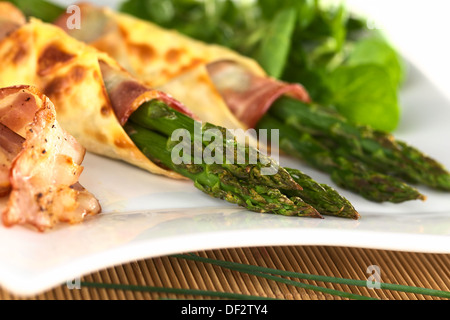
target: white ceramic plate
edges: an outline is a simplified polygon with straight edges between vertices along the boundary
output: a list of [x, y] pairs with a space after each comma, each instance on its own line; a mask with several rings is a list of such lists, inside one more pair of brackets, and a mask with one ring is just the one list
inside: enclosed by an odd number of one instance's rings
[[[324, 220], [283, 217], [249, 212], [219, 200], [209, 198], [193, 187], [191, 183], [175, 181], [152, 175], [123, 163], [88, 154], [84, 163], [85, 169], [81, 182], [101, 200], [104, 213], [80, 225], [74, 226], [62, 226], [52, 232], [40, 234], [23, 227], [7, 229], [0, 225], [0, 286], [16, 294], [27, 296], [37, 294], [76, 278], [95, 271], [131, 261], [190, 251], [252, 246], [297, 245], [320, 245], [356, 247], [434, 253], [450, 253], [450, 194], [422, 188], [422, 192], [428, 196], [428, 202], [411, 202], [399, 205], [371, 203], [358, 196], [338, 188], [355, 206], [362, 215], [360, 222], [328, 217]], [[412, 69], [408, 82], [402, 92], [402, 104], [404, 108], [403, 123], [395, 135], [428, 153], [450, 168], [450, 102], [417, 69]], [[314, 177], [318, 181], [334, 186], [327, 176], [303, 166], [294, 159], [282, 158], [280, 164], [300, 169]]]
[[[6, 228], [0, 227], [0, 285], [11, 292], [22, 295], [32, 295], [42, 292], [67, 281], [95, 271], [131, 261], [190, 251], [251, 246], [296, 245], [319, 245], [342, 246], [439, 253], [450, 253], [450, 197], [448, 193], [442, 193], [426, 189], [420, 189], [429, 197], [427, 202], [410, 202], [400, 205], [371, 203], [354, 194], [339, 189], [355, 206], [362, 215], [362, 219], [357, 221], [328, 217], [324, 220], [304, 218], [295, 218], [253, 213], [222, 201], [210, 198], [194, 188], [190, 182], [174, 181], [152, 175], [123, 163], [88, 154], [84, 163], [85, 169], [81, 182], [100, 199], [105, 213], [76, 226], [62, 226], [52, 232], [41, 234], [23, 227]], [[404, 109], [404, 120], [396, 136], [418, 147], [450, 167], [450, 130], [448, 123], [450, 116], [450, 103], [414, 68], [402, 93]], [[303, 166], [294, 159], [282, 158], [281, 165], [298, 168], [311, 175], [318, 181], [334, 186], [327, 176]]]

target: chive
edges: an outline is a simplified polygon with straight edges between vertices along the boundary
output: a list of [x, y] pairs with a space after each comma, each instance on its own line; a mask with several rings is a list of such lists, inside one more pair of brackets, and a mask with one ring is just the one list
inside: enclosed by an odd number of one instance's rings
[[[198, 262], [208, 263], [230, 269], [232, 268], [239, 269], [243, 271], [247, 271], [271, 274], [275, 274], [281, 276], [323, 282], [363, 287], [367, 287], [367, 281], [361, 280], [345, 279], [326, 276], [314, 275], [279, 270], [256, 266], [248, 265], [205, 258], [193, 255], [174, 255], [173, 257], [181, 259], [197, 261]], [[425, 295], [446, 298], [450, 298], [450, 292], [432, 289], [384, 283], [380, 283], [380, 289]]]
[[259, 272], [260, 268], [255, 266], [251, 266], [235, 263], [218, 261], [210, 259], [203, 258], [196, 256], [188, 255], [190, 256], [182, 255], [175, 255], [171, 257], [213, 264], [219, 266], [232, 270], [245, 273], [270, 280], [288, 285], [310, 290], [341, 297], [344, 298], [356, 300], [378, 300], [378, 299], [345, 292], [313, 285], [303, 283], [295, 281], [282, 278], [276, 273], [279, 271], [272, 273], [278, 275], [278, 276], [271, 275], [266, 272]]
[[223, 299], [254, 300], [277, 300], [275, 299], [267, 298], [255, 296], [238, 294], [233, 293], [219, 292], [200, 290], [185, 289], [169, 288], [146, 286], [130, 285], [114, 284], [96, 283], [88, 282], [81, 282], [81, 286], [92, 288], [103, 289], [121, 290], [128, 291], [152, 292], [157, 293], [164, 293], [182, 295], [205, 296], [215, 297]]

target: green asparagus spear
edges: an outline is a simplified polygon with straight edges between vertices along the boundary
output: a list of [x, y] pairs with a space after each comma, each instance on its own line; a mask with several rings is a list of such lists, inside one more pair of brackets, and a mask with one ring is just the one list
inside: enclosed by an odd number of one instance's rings
[[425, 200], [425, 197], [418, 191], [397, 178], [377, 172], [369, 168], [364, 164], [348, 155], [344, 157], [335, 152], [336, 149], [326, 147], [313, 137], [313, 133], [302, 132], [294, 126], [288, 125], [275, 118], [272, 114], [267, 114], [259, 123], [257, 127], [271, 130], [272, 129], [280, 129], [280, 149], [289, 154], [300, 158], [313, 167], [330, 174], [331, 179], [339, 186], [359, 194], [370, 201], [399, 203], [414, 200]]
[[302, 132], [308, 133], [323, 144], [334, 150], [338, 154], [349, 159], [355, 159], [365, 164], [374, 171], [399, 178], [407, 182], [419, 184], [442, 190], [450, 191], [450, 174], [440, 163], [405, 143], [397, 140], [390, 134], [374, 130], [365, 126], [357, 126], [350, 123], [346, 119], [329, 109], [315, 105], [309, 105], [287, 97], [283, 97], [276, 102], [270, 112], [271, 115], [279, 119], [283, 119], [284, 123]]
[[293, 177], [295, 181], [302, 185], [303, 190], [299, 192], [304, 200], [309, 203], [314, 203], [316, 208], [321, 214], [334, 216], [338, 215], [344, 217], [356, 220], [360, 218], [360, 216], [351, 203], [339, 194], [336, 190], [325, 184], [320, 184], [304, 173], [298, 170], [289, 168], [285, 168], [288, 173]]
[[[188, 141], [190, 153], [185, 163], [174, 163], [172, 154], [178, 141], [172, 141], [172, 135], [176, 129], [184, 129], [192, 135], [196, 134], [195, 126], [200, 124], [192, 119], [170, 108], [162, 102], [153, 101], [140, 107], [131, 117], [125, 128], [133, 141], [150, 159], [194, 181], [196, 187], [209, 195], [240, 205], [252, 211], [272, 213], [290, 216], [306, 216], [319, 217], [324, 214], [356, 219], [360, 217], [351, 204], [334, 191], [314, 184], [312, 180], [298, 172], [294, 179], [286, 169], [278, 166], [272, 162], [269, 164], [265, 155], [258, 153], [258, 160], [256, 164], [250, 163], [240, 164], [237, 160], [237, 150], [243, 150], [247, 160], [250, 153], [256, 151], [250, 147], [237, 144], [236, 139], [230, 139], [225, 129], [209, 124], [204, 124], [201, 128], [202, 135], [213, 127], [223, 133], [222, 137], [224, 145], [232, 145], [235, 153], [233, 155], [234, 163], [226, 162], [225, 155], [222, 163], [208, 163], [196, 161], [195, 153], [199, 147], [203, 152], [208, 146], [208, 142], [202, 139], [200, 144]], [[271, 165], [276, 167], [276, 175], [263, 175], [260, 170]], [[323, 198], [330, 202], [336, 201], [336, 205], [322, 205]], [[300, 187], [303, 182], [308, 182], [308, 189]], [[308, 197], [308, 203], [302, 197]]]

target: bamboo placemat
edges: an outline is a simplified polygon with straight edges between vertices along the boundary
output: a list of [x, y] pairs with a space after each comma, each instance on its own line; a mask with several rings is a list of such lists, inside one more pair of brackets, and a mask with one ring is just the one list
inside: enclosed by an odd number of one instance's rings
[[[335, 300], [348, 299], [332, 295], [296, 287], [273, 281], [253, 275], [227, 269], [212, 264], [171, 257], [160, 257], [130, 263], [99, 271], [83, 277], [81, 289], [71, 289], [65, 284], [47, 292], [25, 299], [32, 300], [145, 300], [174, 299], [211, 300], [220, 298], [208, 296], [96, 288], [85, 286], [84, 283], [115, 284], [164, 288], [191, 289], [231, 293], [287, 300]], [[293, 247], [271, 247], [237, 248], [193, 253], [201, 257], [275, 269], [291, 271], [308, 274], [367, 281], [370, 275], [367, 271], [368, 266], [379, 266], [381, 282], [446, 291], [450, 291], [450, 255], [403, 252], [341, 247], [291, 246]], [[445, 298], [388, 290], [329, 283], [307, 280], [292, 279], [300, 282], [379, 299], [384, 300], [446, 300]], [[24, 299], [0, 289], [0, 300], [20, 300]]]

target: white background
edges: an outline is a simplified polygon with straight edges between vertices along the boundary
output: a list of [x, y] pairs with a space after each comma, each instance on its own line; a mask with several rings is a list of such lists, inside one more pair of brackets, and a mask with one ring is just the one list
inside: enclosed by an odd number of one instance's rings
[[446, 0], [348, 0], [344, 1], [352, 8], [369, 16], [381, 27], [384, 32], [392, 41], [395, 46], [414, 64], [422, 70], [446, 96], [450, 98], [450, 44], [449, 40], [450, 24], [450, 1]]

